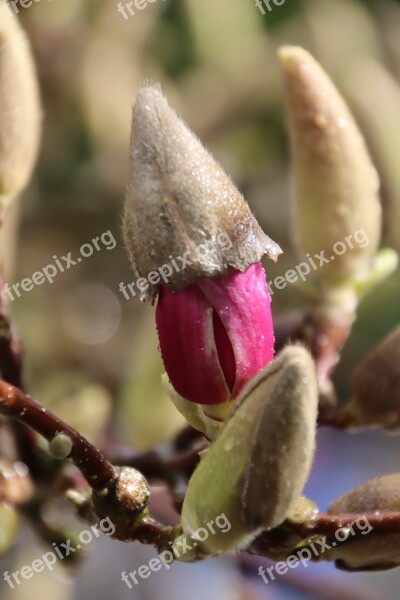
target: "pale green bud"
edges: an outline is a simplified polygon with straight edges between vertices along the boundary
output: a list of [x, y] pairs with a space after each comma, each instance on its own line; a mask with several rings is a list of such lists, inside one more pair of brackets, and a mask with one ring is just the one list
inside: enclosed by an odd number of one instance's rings
[[73, 449], [73, 444], [72, 439], [68, 436], [62, 433], [55, 436], [49, 443], [49, 453], [52, 458], [60, 460], [66, 459], [71, 453]]
[[0, 2], [0, 215], [3, 214], [10, 200], [24, 188], [30, 177], [36, 160], [39, 144], [41, 124], [41, 112], [37, 78], [28, 39], [20, 26], [17, 17], [11, 14], [4, 4]]
[[[308, 252], [312, 255], [323, 253], [329, 261], [318, 270], [317, 275], [323, 285], [329, 288], [341, 284], [351, 283], [367, 278], [380, 241], [381, 229], [381, 211], [378, 176], [369, 156], [365, 142], [346, 104], [325, 72], [307, 51], [298, 47], [285, 46], [280, 49], [279, 54], [286, 86], [294, 165], [295, 208], [293, 217], [295, 232], [301, 256]], [[341, 243], [338, 254], [333, 250]]]
[[164, 390], [175, 406], [178, 411], [184, 416], [186, 420], [192, 427], [206, 435], [211, 440], [215, 440], [223, 427], [223, 423], [232, 407], [231, 401], [216, 405], [200, 405], [185, 399], [177, 393], [171, 384], [166, 373], [162, 377], [162, 382]]
[[317, 388], [314, 364], [308, 352], [301, 346], [288, 346], [263, 371], [253, 379], [238, 399], [235, 410], [224, 425], [220, 434], [203, 458], [190, 480], [182, 511], [182, 527], [187, 536], [195, 536], [195, 531], [224, 513], [231, 526], [228, 532], [217, 531], [199, 544], [201, 550], [213, 554], [244, 548], [258, 533], [272, 528], [282, 523], [302, 494], [309, 472], [313, 456], [317, 413]]

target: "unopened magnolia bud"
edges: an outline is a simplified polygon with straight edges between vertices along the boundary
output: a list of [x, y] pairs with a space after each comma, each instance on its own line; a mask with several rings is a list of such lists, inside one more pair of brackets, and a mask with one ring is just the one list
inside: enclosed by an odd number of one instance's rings
[[222, 169], [205, 149], [196, 137], [169, 106], [158, 86], [144, 85], [139, 91], [133, 110], [130, 159], [130, 178], [125, 204], [124, 227], [125, 240], [136, 276], [146, 278], [151, 274], [153, 283], [147, 287], [143, 284], [141, 298], [154, 300], [160, 285], [164, 285], [174, 291], [181, 289], [202, 276], [223, 276], [230, 266], [240, 271], [259, 261], [264, 254], [276, 261], [281, 249], [263, 233], [243, 197]]
[[389, 429], [400, 429], [400, 326], [384, 340], [363, 362], [356, 371], [352, 383], [353, 396], [352, 407], [357, 423], [361, 425], [380, 425]]
[[286, 86], [294, 164], [295, 200], [294, 223], [296, 236], [301, 253], [322, 256], [326, 259], [318, 271], [318, 278], [328, 287], [345, 282], [354, 282], [369, 276], [372, 260], [378, 248], [381, 231], [381, 211], [378, 176], [369, 156], [365, 142], [346, 104], [325, 72], [307, 51], [298, 47], [285, 46], [280, 49], [279, 54]]
[[177, 292], [161, 289], [156, 312], [157, 328], [164, 365], [174, 389], [185, 399], [208, 407], [206, 412], [218, 410], [218, 418], [223, 418], [217, 405], [224, 405], [237, 398], [248, 382], [274, 358], [274, 335], [271, 308], [271, 297], [268, 290], [265, 272], [260, 263], [255, 263], [243, 272], [232, 269], [222, 278], [199, 278], [197, 282]]
[[0, 3], [0, 217], [4, 211], [9, 201], [22, 190], [30, 178], [37, 155], [40, 135], [41, 113], [37, 79], [29, 44], [25, 34], [20, 27], [18, 20], [3, 3]]
[[346, 405], [335, 415], [334, 420], [343, 427], [352, 428], [363, 426], [378, 426], [395, 431], [400, 428], [400, 374], [399, 370], [400, 358], [400, 326], [390, 334], [360, 365], [355, 372], [352, 383], [352, 397], [350, 402]]
[[328, 511], [329, 514], [348, 514], [352, 513], [357, 514], [374, 513], [378, 511], [395, 512], [400, 512], [400, 474], [396, 473], [376, 478], [366, 482], [347, 494], [342, 496], [331, 505]]
[[400, 474], [396, 473], [371, 480], [361, 485], [351, 492], [339, 498], [330, 507], [327, 513], [336, 515], [343, 514], [354, 514], [354, 518], [345, 529], [348, 533], [347, 538], [343, 542], [337, 544], [321, 557], [326, 560], [336, 560], [336, 566], [344, 570], [352, 571], [357, 570], [383, 570], [395, 567], [400, 565], [400, 534], [395, 532], [377, 533], [369, 522], [367, 515], [383, 512], [400, 512]]
[[340, 72], [345, 75], [344, 83], [349, 97], [366, 130], [369, 142], [379, 160], [379, 168], [382, 179], [385, 183], [385, 208], [384, 213], [385, 229], [389, 243], [400, 252], [400, 231], [398, 225], [400, 218], [400, 175], [398, 167], [398, 157], [400, 153], [400, 85], [395, 75], [376, 57], [363, 52], [357, 60], [351, 62], [346, 70]]
[[307, 351], [298, 345], [287, 348], [250, 383], [239, 398], [237, 407], [225, 424], [217, 439], [203, 458], [190, 480], [182, 511], [182, 523], [184, 531], [189, 538], [205, 523], [223, 514], [231, 525], [229, 531], [217, 531], [198, 545], [206, 551], [214, 554], [243, 548], [259, 533], [277, 526], [285, 519], [301, 495], [308, 476], [313, 456], [317, 410], [317, 386], [313, 362]]

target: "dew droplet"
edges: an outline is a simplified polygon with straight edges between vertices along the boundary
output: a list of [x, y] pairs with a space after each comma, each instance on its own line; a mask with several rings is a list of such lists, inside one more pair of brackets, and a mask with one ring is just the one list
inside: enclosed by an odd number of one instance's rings
[[233, 438], [229, 438], [224, 442], [223, 447], [226, 452], [231, 452], [234, 446], [234, 440]]
[[259, 348], [261, 348], [265, 347], [266, 342], [265, 340], [265, 336], [263, 335], [261, 335], [259, 339], [257, 344]]

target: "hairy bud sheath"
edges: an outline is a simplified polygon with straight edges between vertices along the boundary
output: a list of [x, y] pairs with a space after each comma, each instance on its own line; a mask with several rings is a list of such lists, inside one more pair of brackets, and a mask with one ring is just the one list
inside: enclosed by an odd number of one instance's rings
[[[346, 243], [347, 236], [351, 236], [353, 248], [335, 257], [318, 270], [318, 277], [327, 287], [367, 277], [380, 240], [381, 228], [381, 207], [379, 199], [379, 182], [377, 173], [371, 161], [363, 138], [348, 108], [332, 82], [322, 68], [307, 51], [299, 47], [283, 46], [279, 52], [286, 87], [294, 163], [295, 204], [294, 219], [294, 228], [300, 251], [314, 255], [323, 251], [328, 259], [333, 255], [333, 246], [339, 242]], [[361, 231], [368, 243], [360, 245], [354, 241], [355, 233]]]
[[200, 527], [223, 513], [231, 524], [230, 532], [217, 532], [199, 545], [208, 553], [218, 553], [243, 548], [259, 533], [279, 525], [285, 518], [301, 495], [309, 473], [314, 450], [317, 409], [317, 386], [313, 361], [305, 348], [292, 346], [287, 348], [255, 378], [249, 384], [238, 399], [237, 408], [228, 419], [218, 437], [204, 457], [190, 480], [182, 511], [182, 523], [185, 534], [189, 537]]
[[354, 514], [355, 516], [352, 526], [354, 532], [359, 533], [354, 537], [350, 534], [346, 543], [339, 544], [323, 555], [325, 560], [335, 560], [338, 567], [345, 570], [383, 570], [395, 567], [400, 565], [400, 534], [395, 532], [383, 534], [376, 533], [364, 515], [382, 512], [400, 512], [400, 473], [395, 473], [370, 480], [336, 500], [329, 508], [328, 513], [336, 515], [343, 514]]
[[400, 326], [382, 342], [362, 363], [355, 372], [352, 383], [353, 398], [349, 408], [353, 416], [356, 425], [380, 425], [388, 429], [396, 430], [400, 428]]
[[359, 486], [354, 490], [349, 493], [342, 496], [331, 505], [328, 511], [329, 514], [357, 514], [374, 513], [378, 511], [396, 512], [400, 512], [400, 473], [387, 475], [370, 480]]
[[[133, 110], [130, 159], [130, 179], [125, 203], [124, 226], [125, 240], [136, 276], [143, 277], [169, 263], [174, 258], [186, 256], [191, 264], [173, 274], [165, 285], [171, 290], [176, 291], [189, 285], [200, 277], [221, 276], [227, 273], [230, 266], [242, 272], [252, 264], [259, 261], [264, 254], [275, 260], [281, 252], [280, 248], [262, 232], [244, 199], [228, 177], [195, 136], [170, 107], [158, 86], [144, 85], [139, 91]], [[228, 236], [232, 243], [229, 247], [209, 246], [203, 254], [197, 251], [199, 246], [212, 240], [222, 232]], [[159, 283], [142, 292], [142, 299], [154, 301], [159, 288]]]
[[10, 200], [24, 188], [30, 177], [36, 160], [39, 144], [41, 125], [41, 112], [37, 78], [28, 41], [15, 16], [10, 14], [4, 4], [0, 3], [0, 217]]

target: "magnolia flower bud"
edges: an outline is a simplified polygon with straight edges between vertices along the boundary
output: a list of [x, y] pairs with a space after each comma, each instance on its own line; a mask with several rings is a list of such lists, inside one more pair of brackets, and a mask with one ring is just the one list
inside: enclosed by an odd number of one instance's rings
[[400, 534], [394, 532], [376, 533], [365, 515], [370, 514], [376, 514], [380, 512], [400, 512], [400, 474], [396, 473], [371, 480], [361, 485], [351, 492], [337, 499], [328, 510], [329, 514], [354, 514], [355, 518], [350, 524], [349, 534], [346, 541], [324, 553], [323, 558], [327, 560], [335, 560], [338, 567], [345, 570], [382, 570], [395, 567], [400, 565]]
[[335, 421], [348, 428], [363, 426], [380, 426], [390, 430], [398, 430], [400, 426], [400, 374], [399, 370], [400, 358], [400, 327], [393, 331], [360, 365], [355, 372], [352, 383], [352, 397], [350, 403], [344, 406], [334, 417]]
[[400, 474], [396, 473], [376, 478], [368, 481], [349, 493], [342, 496], [331, 505], [328, 511], [329, 514], [357, 514], [374, 513], [378, 511], [395, 512], [400, 512]]
[[177, 393], [187, 400], [204, 405], [219, 405], [237, 397], [246, 384], [274, 358], [274, 335], [270, 303], [271, 299], [267, 286], [265, 273], [261, 264], [255, 263], [242, 273], [231, 268], [226, 276], [221, 278], [199, 278], [197, 282], [177, 292], [161, 289], [156, 313], [156, 318], [162, 356], [170, 380]]
[[[164, 285], [175, 292], [204, 276], [223, 276], [231, 266], [240, 271], [259, 261], [264, 254], [275, 260], [281, 252], [280, 248], [262, 232], [244, 199], [228, 177], [195, 136], [170, 107], [158, 86], [144, 85], [139, 91], [133, 110], [130, 162], [130, 179], [125, 203], [124, 230], [125, 240], [136, 276], [143, 278], [165, 267], [164, 272], [168, 268], [168, 278], [164, 277]], [[160, 286], [160, 276], [158, 282], [143, 291], [141, 299], [154, 301]], [[219, 235], [227, 236], [231, 244], [215, 243]]]
[[10, 200], [24, 188], [30, 178], [37, 155], [40, 135], [41, 113], [37, 79], [28, 40], [19, 25], [18, 19], [8, 11], [4, 4], [0, 3], [0, 216], [3, 214]]
[[390, 429], [399, 429], [400, 425], [400, 326], [390, 335], [364, 360], [355, 373], [352, 384], [354, 412], [359, 425], [380, 425]]
[[199, 527], [223, 514], [231, 525], [230, 530], [224, 533], [217, 531], [199, 544], [200, 551], [216, 554], [245, 547], [258, 533], [272, 528], [282, 523], [301, 495], [308, 476], [313, 456], [317, 411], [317, 387], [313, 362], [307, 351], [298, 345], [287, 348], [247, 386], [238, 400], [237, 408], [226, 422], [219, 436], [205, 455], [190, 480], [182, 511], [182, 527], [187, 537], [194, 536]]
[[[325, 286], [331, 287], [344, 282], [355, 282], [368, 276], [378, 247], [381, 231], [381, 208], [379, 198], [379, 181], [362, 136], [347, 106], [328, 76], [308, 52], [298, 47], [284, 46], [279, 51], [286, 87], [294, 163], [295, 199], [294, 223], [298, 245], [302, 252], [322, 256], [327, 260], [318, 272], [318, 276]], [[334, 252], [335, 244], [341, 244], [339, 252]], [[364, 241], [357, 244], [358, 237], [362, 237]]]

